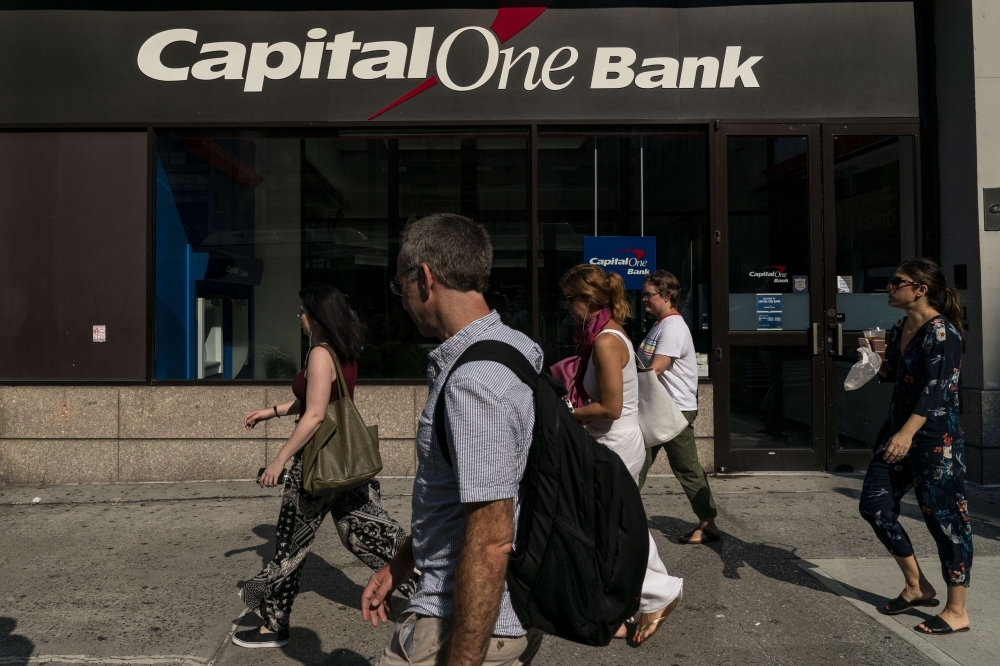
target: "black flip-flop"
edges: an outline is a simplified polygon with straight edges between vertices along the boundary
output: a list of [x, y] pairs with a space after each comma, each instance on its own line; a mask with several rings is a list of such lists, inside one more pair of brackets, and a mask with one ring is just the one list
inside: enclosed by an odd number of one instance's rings
[[935, 616], [921, 623], [930, 631], [921, 630], [920, 625], [914, 626], [914, 630], [922, 634], [944, 635], [949, 634], [966, 632], [971, 629], [967, 627], [955, 629], [939, 616]]
[[[712, 532], [706, 529], [696, 528], [685, 535], [678, 537], [678, 541], [683, 544], [696, 545], [716, 542], [721, 540], [721, 534]], [[700, 529], [702, 536], [699, 541], [691, 541], [692, 535]]]
[[895, 615], [903, 613], [915, 607], [936, 607], [940, 604], [939, 600], [935, 598], [927, 599], [920, 599], [909, 601], [904, 598], [901, 595], [888, 602], [885, 606], [880, 609], [881, 613], [887, 615]]

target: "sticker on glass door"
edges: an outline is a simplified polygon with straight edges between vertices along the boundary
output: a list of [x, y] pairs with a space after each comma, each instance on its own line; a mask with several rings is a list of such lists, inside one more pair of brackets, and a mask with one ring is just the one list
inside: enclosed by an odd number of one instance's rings
[[756, 294], [757, 330], [782, 330], [782, 294], [777, 293], [775, 294]]

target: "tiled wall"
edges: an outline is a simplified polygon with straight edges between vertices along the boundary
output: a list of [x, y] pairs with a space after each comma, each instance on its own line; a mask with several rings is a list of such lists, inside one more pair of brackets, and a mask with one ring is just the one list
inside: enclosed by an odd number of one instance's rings
[[[27, 485], [77, 483], [244, 479], [253, 478], [259, 468], [267, 464], [293, 430], [293, 418], [272, 419], [247, 432], [242, 425], [244, 413], [290, 400], [290, 389], [284, 387], [218, 386], [56, 387], [0, 386], [0, 483]], [[426, 401], [427, 389], [422, 386], [358, 386], [355, 401], [367, 424], [378, 424], [384, 475], [412, 476], [416, 467], [414, 444], [417, 418]], [[711, 385], [700, 386], [700, 414], [695, 426], [700, 458], [708, 471], [714, 470]], [[664, 456], [660, 456], [651, 474], [670, 473]]]

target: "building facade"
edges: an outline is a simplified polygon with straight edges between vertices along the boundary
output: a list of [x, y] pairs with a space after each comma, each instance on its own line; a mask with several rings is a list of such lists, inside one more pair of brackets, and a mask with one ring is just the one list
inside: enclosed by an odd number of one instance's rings
[[[872, 384], [848, 393], [842, 387], [863, 329], [891, 326], [899, 314], [886, 306], [886, 281], [899, 261], [919, 253], [941, 259], [969, 302], [964, 386], [971, 480], [1000, 482], [1000, 441], [989, 434], [1000, 405], [1000, 359], [982, 332], [998, 307], [987, 303], [991, 270], [990, 202], [980, 194], [1000, 170], [990, 148], [995, 52], [973, 48], [1000, 18], [986, 3], [875, 2], [679, 3], [555, 2], [535, 7], [497, 7], [497, 3], [346, 3], [336, 12], [307, 3], [212, 4], [195, 11], [165, 3], [162, 11], [128, 11], [110, 4], [70, 10], [58, 6], [3, 10], [0, 32], [0, 189], [0, 480], [13, 483], [249, 478], [281, 445], [293, 426], [287, 418], [248, 432], [240, 426], [243, 413], [284, 401], [308, 348], [296, 321], [299, 289], [312, 282], [332, 283], [346, 293], [369, 330], [356, 400], [367, 420], [380, 426], [387, 474], [413, 474], [415, 422], [424, 401], [426, 355], [437, 342], [420, 336], [389, 290], [405, 220], [434, 212], [456, 212], [482, 221], [494, 239], [495, 259], [488, 299], [508, 324], [536, 338], [551, 363], [572, 352], [572, 325], [559, 307], [558, 277], [572, 265], [594, 259], [584, 251], [587, 237], [655, 238], [654, 267], [673, 271], [683, 286], [680, 309], [695, 339], [701, 377], [697, 434], [703, 463], [715, 470], [862, 470], [888, 405], [889, 387]], [[635, 290], [629, 331], [637, 341], [649, 327]]]

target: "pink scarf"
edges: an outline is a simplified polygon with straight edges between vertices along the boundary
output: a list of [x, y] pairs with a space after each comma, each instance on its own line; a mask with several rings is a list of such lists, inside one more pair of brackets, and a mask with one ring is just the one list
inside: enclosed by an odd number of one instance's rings
[[606, 308], [601, 310], [576, 331], [574, 339], [577, 345], [576, 350], [578, 355], [570, 356], [552, 365], [549, 372], [567, 388], [567, 396], [574, 408], [585, 406], [589, 398], [583, 386], [583, 380], [596, 338], [612, 318], [610, 310]]

